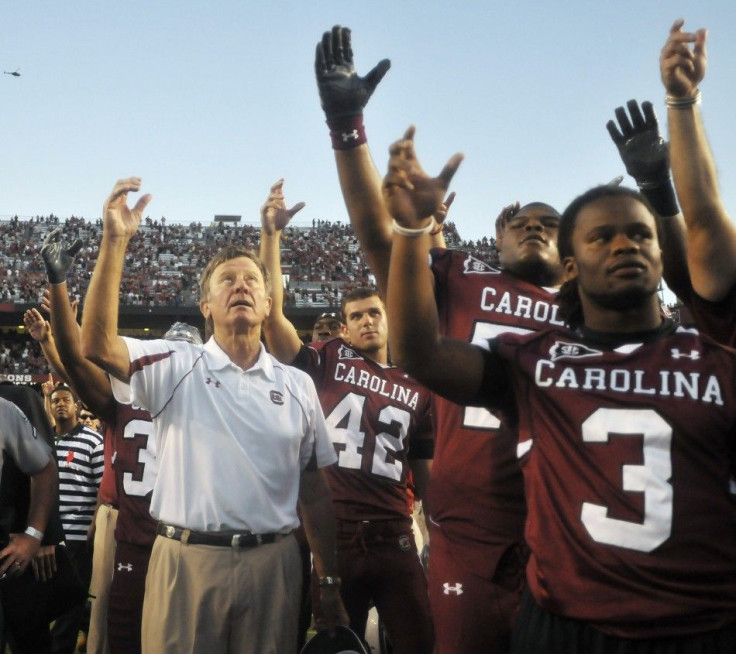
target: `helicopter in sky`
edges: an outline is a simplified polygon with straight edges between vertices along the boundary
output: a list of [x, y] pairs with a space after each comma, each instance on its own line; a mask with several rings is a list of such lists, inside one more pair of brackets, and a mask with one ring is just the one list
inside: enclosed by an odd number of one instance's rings
[[18, 71], [21, 69], [15, 69], [17, 70], [11, 72], [7, 71], [3, 71], [4, 74], [10, 75], [16, 77], [20, 77], [21, 75], [22, 74]]

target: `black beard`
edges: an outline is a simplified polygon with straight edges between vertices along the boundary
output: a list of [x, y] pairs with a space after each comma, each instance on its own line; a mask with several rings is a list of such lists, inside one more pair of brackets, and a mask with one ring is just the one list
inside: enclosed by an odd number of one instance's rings
[[656, 289], [642, 288], [633, 288], [614, 294], [597, 294], [587, 293], [589, 300], [602, 308], [609, 310], [624, 311], [641, 308], [645, 307], [647, 303], [651, 302], [652, 296], [656, 294]]
[[515, 262], [510, 266], [504, 266], [505, 269], [525, 281], [540, 286], [556, 286], [560, 280], [561, 267], [544, 260], [538, 259], [528, 259]]

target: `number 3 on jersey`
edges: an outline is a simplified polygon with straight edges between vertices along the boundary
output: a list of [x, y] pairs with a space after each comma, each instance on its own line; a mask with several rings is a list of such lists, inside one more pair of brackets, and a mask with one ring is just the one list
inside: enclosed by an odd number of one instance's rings
[[[366, 445], [366, 434], [361, 428], [363, 414], [366, 397], [355, 393], [348, 393], [334, 408], [326, 419], [332, 441], [336, 449], [338, 457], [338, 465], [343, 468], [358, 470], [362, 468], [363, 457], [369, 454], [369, 449]], [[403, 472], [403, 463], [394, 454], [403, 450], [403, 443], [409, 428], [411, 416], [406, 410], [393, 406], [385, 406], [379, 413], [377, 422], [387, 430], [376, 434], [370, 468], [370, 472], [398, 482], [402, 480]]]
[[135, 479], [132, 472], [123, 472], [123, 487], [127, 495], [137, 497], [144, 497], [152, 491], [156, 476], [156, 470], [155, 441], [152, 434], [152, 422], [138, 419], [134, 419], [126, 424], [123, 434], [123, 439], [145, 438], [143, 446], [138, 449], [137, 462], [142, 468], [141, 480]]
[[673, 489], [669, 481], [672, 474], [671, 452], [672, 428], [658, 413], [650, 409], [608, 409], [600, 408], [593, 413], [582, 423], [582, 440], [586, 443], [607, 443], [612, 434], [622, 437], [642, 436], [643, 450], [643, 465], [623, 465], [621, 485], [623, 491], [644, 493], [644, 515], [641, 523], [608, 517], [608, 507], [590, 502], [582, 502], [581, 520], [589, 534], [597, 542], [649, 553], [670, 538], [672, 527], [673, 503]]

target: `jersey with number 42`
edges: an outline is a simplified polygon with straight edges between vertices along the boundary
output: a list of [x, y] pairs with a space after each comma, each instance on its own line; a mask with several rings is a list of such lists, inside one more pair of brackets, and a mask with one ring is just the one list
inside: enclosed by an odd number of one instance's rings
[[665, 637], [698, 633], [723, 627], [736, 619], [736, 505], [733, 481], [733, 454], [736, 441], [736, 353], [693, 331], [669, 324], [645, 342], [605, 344], [562, 329], [525, 336], [505, 334], [492, 341], [485, 392], [492, 407], [504, 396], [525, 409], [518, 412], [519, 454], [525, 482], [528, 511], [526, 538], [532, 552], [526, 576], [533, 595], [544, 609], [589, 623], [605, 632], [628, 638]]
[[309, 373], [314, 380], [338, 460], [336, 464], [325, 469], [331, 488], [337, 517], [344, 520], [408, 519], [411, 514], [412, 497], [407, 486], [410, 474], [408, 460], [432, 458], [433, 441], [430, 392], [398, 368], [381, 365], [364, 357], [340, 338], [324, 343], [314, 343], [302, 349], [294, 364]]

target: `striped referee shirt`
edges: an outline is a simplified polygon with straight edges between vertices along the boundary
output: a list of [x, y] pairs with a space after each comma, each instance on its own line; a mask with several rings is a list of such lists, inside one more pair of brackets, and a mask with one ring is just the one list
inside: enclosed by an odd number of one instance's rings
[[103, 452], [103, 439], [101, 435], [80, 423], [69, 432], [56, 438], [55, 442], [59, 473], [59, 508], [65, 534], [67, 541], [81, 541], [87, 539], [87, 531], [94, 517], [98, 489], [101, 479], [104, 465]]

